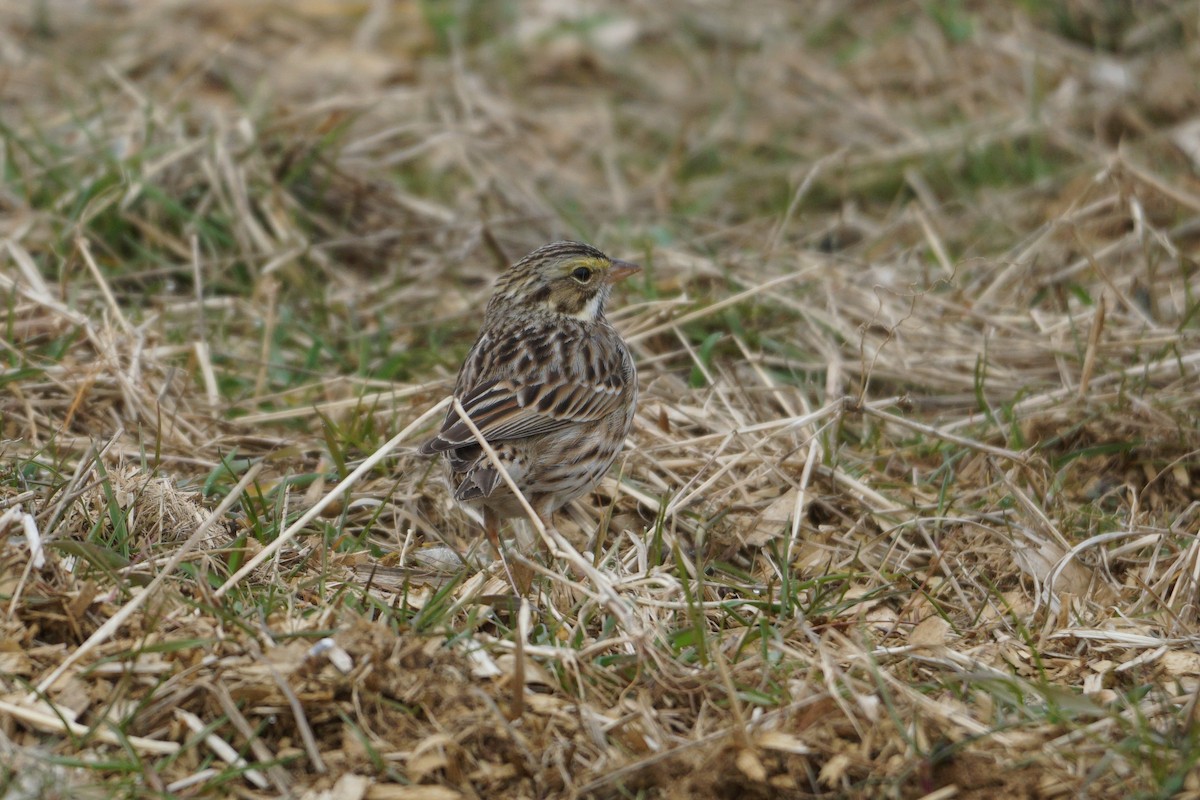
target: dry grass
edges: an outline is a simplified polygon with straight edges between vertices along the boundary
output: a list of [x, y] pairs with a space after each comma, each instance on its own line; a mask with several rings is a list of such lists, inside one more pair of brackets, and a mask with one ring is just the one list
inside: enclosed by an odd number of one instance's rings
[[[682, 0], [586, 10], [572, 2], [22, 3], [0, 2], [0, 298], [0, 635], [0, 798], [219, 796], [437, 799], [463, 797], [1200, 797], [1200, 269], [1200, 5], [1194, 2], [921, 3], [761, 2], [750, 12]], [[614, 311], [639, 356], [643, 397], [628, 453], [595, 495], [562, 516], [561, 533], [600, 570], [589, 582], [568, 579], [563, 558], [528, 565], [538, 574], [528, 605], [519, 604], [431, 465], [413, 452], [469, 341], [496, 271], [533, 246], [569, 235], [647, 266]]]

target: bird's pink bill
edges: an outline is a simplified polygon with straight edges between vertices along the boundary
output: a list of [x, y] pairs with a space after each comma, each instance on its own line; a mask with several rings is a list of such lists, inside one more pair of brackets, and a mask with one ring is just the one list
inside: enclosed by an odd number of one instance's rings
[[611, 265], [607, 279], [607, 283], [614, 284], [624, 279], [641, 271], [640, 265], [629, 262], [618, 260], [612, 260]]

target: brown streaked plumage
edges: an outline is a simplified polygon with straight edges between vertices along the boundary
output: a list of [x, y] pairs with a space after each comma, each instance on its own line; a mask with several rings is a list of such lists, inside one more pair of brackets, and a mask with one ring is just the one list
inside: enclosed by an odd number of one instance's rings
[[[549, 525], [552, 512], [590, 490], [612, 465], [632, 424], [637, 400], [636, 369], [626, 344], [604, 316], [604, 307], [614, 283], [640, 270], [639, 266], [610, 258], [587, 244], [563, 241], [543, 246], [511, 266], [500, 278], [485, 313], [482, 328], [459, 373], [454, 393], [543, 523]], [[500, 520], [523, 514], [522, 508], [456, 411], [451, 407], [438, 434], [420, 447], [423, 454], [445, 453], [455, 500], [482, 508], [487, 537], [498, 550]]]

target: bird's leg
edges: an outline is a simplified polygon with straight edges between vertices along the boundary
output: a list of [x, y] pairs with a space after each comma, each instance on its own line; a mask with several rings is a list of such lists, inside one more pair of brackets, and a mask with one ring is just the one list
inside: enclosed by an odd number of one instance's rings
[[[549, 502], [545, 503], [534, 504], [534, 510], [546, 531], [560, 535], [553, 521], [553, 512], [549, 510]], [[587, 581], [587, 575], [568, 559], [567, 563], [570, 574], [576, 581], [582, 583]], [[542, 538], [542, 550], [547, 564], [552, 563], [554, 554], [548, 542]]]
[[[539, 535], [539, 544], [544, 557], [548, 563], [553, 557], [553, 551], [546, 539]], [[558, 532], [554, 525], [552, 514], [539, 515], [539, 519], [547, 532]]]
[[[550, 505], [552, 498], [546, 497], [536, 501], [532, 505], [533, 509], [538, 519], [546, 531], [556, 531], [553, 521], [553, 512]], [[549, 564], [552, 558], [552, 551], [545, 537], [538, 535], [538, 542], [542, 552], [545, 561]]]
[[503, 558], [498, 532], [500, 525], [500, 518], [494, 511], [487, 507], [483, 507], [483, 519], [485, 536], [493, 547], [498, 557]]
[[[512, 565], [511, 576], [515, 576], [514, 588], [518, 589], [521, 596], [527, 595], [531, 587], [536, 570], [535, 566], [527, 558], [524, 553], [519, 553], [517, 560]], [[549, 499], [542, 499], [534, 498], [531, 502], [532, 507], [538, 519], [548, 529], [552, 528], [551, 514], [549, 510]], [[536, 526], [531, 525], [542, 555], [542, 562], [548, 565], [551, 561], [551, 551], [541, 535], [537, 533]]]
[[[483, 512], [485, 536], [493, 547], [502, 565], [510, 584], [519, 597], [524, 594], [515, 578], [502, 548], [499, 537], [500, 517], [489, 508], [484, 507]], [[529, 582], [526, 581], [525, 591], [527, 591]]]
[[[553, 520], [553, 512], [550, 503], [552, 498], [548, 498], [543, 502], [533, 504], [534, 510], [546, 531], [561, 535], [557, 530]], [[540, 537], [543, 555], [548, 565], [553, 562], [554, 553], [546, 539]], [[572, 577], [581, 582], [586, 581], [586, 576], [573, 564], [568, 560], [568, 568]]]

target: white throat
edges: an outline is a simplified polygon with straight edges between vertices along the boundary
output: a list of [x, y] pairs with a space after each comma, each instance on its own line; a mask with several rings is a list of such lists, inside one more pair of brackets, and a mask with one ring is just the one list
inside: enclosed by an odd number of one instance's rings
[[595, 294], [577, 313], [566, 315], [585, 322], [593, 321], [599, 316], [600, 310], [605, 298], [605, 292], [601, 291]]

